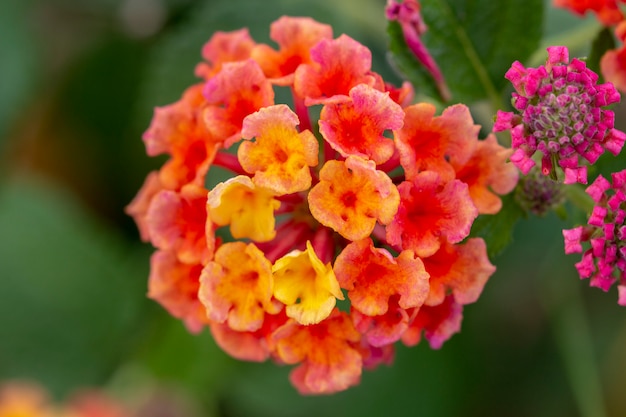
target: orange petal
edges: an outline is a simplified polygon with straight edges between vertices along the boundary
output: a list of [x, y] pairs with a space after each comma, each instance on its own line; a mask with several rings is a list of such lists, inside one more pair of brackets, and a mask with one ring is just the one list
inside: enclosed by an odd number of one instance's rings
[[270, 25], [270, 38], [279, 45], [279, 52], [266, 45], [258, 45], [252, 52], [252, 56], [259, 64], [268, 78], [272, 79], [273, 83], [280, 85], [288, 85], [293, 83], [294, 73], [299, 65], [303, 63], [310, 63], [310, 49], [322, 39], [332, 39], [332, 30], [331, 26], [317, 22], [309, 17], [295, 17], [283, 16]]
[[195, 70], [196, 76], [207, 79], [207, 80], [219, 72], [224, 64], [228, 62], [235, 62], [244, 60], [250, 57], [252, 50], [256, 44], [250, 36], [247, 28], [228, 32], [219, 31], [214, 33], [210, 40], [202, 47], [202, 56], [208, 63], [202, 63], [197, 65]]
[[387, 130], [395, 130], [401, 128], [403, 124], [404, 113], [401, 107], [390, 98], [388, 93], [381, 92], [364, 84], [356, 86], [349, 91], [350, 99], [339, 100], [326, 104], [322, 109], [319, 122], [320, 132], [326, 141], [344, 157], [354, 155], [371, 159], [378, 164], [384, 163], [393, 155], [395, 148], [393, 141], [382, 134]]
[[245, 117], [264, 107], [274, 104], [274, 92], [271, 84], [255, 61], [249, 59], [241, 62], [224, 64], [222, 70], [207, 82], [204, 87], [204, 95], [209, 103], [214, 105], [206, 107], [203, 114], [204, 121], [210, 133], [221, 140], [226, 148], [240, 140], [240, 134], [243, 121]]
[[278, 195], [289, 194], [310, 189], [312, 179], [309, 167], [318, 165], [318, 157], [319, 145], [314, 135], [308, 130], [299, 133], [295, 126], [299, 123], [297, 115], [290, 110], [287, 105], [277, 105], [264, 108], [246, 117], [243, 122], [242, 137], [246, 139], [256, 138], [255, 142], [245, 140], [238, 149], [238, 158], [244, 170], [249, 173], [254, 175], [253, 181], [258, 186], [273, 190]]
[[507, 194], [514, 189], [518, 181], [519, 176], [518, 169], [507, 160], [512, 153], [512, 149], [508, 149], [499, 145], [494, 134], [490, 134], [485, 140], [479, 141], [471, 157], [465, 164], [455, 167], [457, 179], [468, 185], [470, 196], [480, 214], [494, 214], [500, 211], [502, 202], [498, 195]]
[[390, 298], [389, 307], [386, 313], [375, 316], [366, 315], [353, 308], [351, 312], [356, 329], [360, 332], [370, 345], [374, 347], [383, 347], [394, 343], [399, 340], [408, 327], [409, 321], [409, 316], [406, 310], [398, 305], [398, 296], [394, 296]]
[[455, 302], [453, 296], [447, 296], [442, 303], [436, 306], [422, 306], [407, 330], [402, 336], [402, 342], [408, 346], [413, 346], [419, 343], [423, 332], [432, 349], [438, 349], [454, 334], [459, 332], [461, 326], [463, 306]]
[[158, 172], [154, 171], [149, 173], [137, 194], [129, 204], [125, 207], [125, 212], [134, 219], [139, 231], [141, 240], [145, 242], [150, 241], [150, 234], [147, 222], [147, 217], [148, 209], [153, 198], [163, 187], [159, 179]]
[[338, 256], [335, 262], [335, 270], [340, 286], [348, 291], [348, 296], [354, 309], [369, 316], [377, 316], [387, 313], [391, 296], [398, 295], [400, 307], [404, 309], [421, 306], [426, 298], [429, 289], [428, 275], [421, 260], [410, 251], [402, 251], [396, 259], [385, 249], [374, 247], [370, 238], [350, 243]]
[[430, 291], [425, 304], [434, 306], [443, 302], [446, 294], [452, 293], [456, 302], [460, 304], [467, 304], [475, 302], [481, 293], [486, 282], [496, 269], [488, 260], [485, 242], [479, 238], [472, 238], [461, 244], [452, 245], [446, 242], [434, 255], [423, 260], [426, 270], [430, 275]]
[[274, 331], [284, 324], [288, 319], [283, 310], [277, 315], [266, 314], [264, 318], [262, 327], [254, 332], [244, 331], [236, 331], [231, 328], [225, 323], [211, 323], [210, 327], [211, 333], [216, 343], [220, 348], [233, 357], [240, 360], [259, 362], [264, 361], [269, 358], [273, 351], [272, 343], [270, 338]]
[[199, 332], [208, 321], [204, 308], [198, 299], [199, 280], [202, 269], [202, 264], [184, 264], [179, 261], [174, 253], [165, 251], [156, 251], [151, 258], [151, 265], [148, 286], [148, 297], [158, 302], [173, 316], [183, 321], [190, 332], [195, 333]]
[[320, 172], [320, 182], [313, 187], [309, 193], [308, 198], [311, 214], [322, 224], [333, 229], [346, 238], [352, 240], [357, 240], [369, 237], [377, 221], [383, 224], [389, 224], [398, 209], [399, 197], [398, 191], [390, 179], [384, 172], [376, 170], [375, 163], [355, 156], [350, 156], [344, 161], [331, 160], [325, 163]]
[[310, 54], [313, 63], [300, 65], [295, 72], [294, 86], [297, 96], [305, 98], [306, 105], [320, 104], [338, 95], [347, 95], [354, 86], [361, 84], [374, 85], [377, 78], [370, 74], [371, 66], [371, 53], [369, 49], [346, 35], [341, 35], [335, 40], [323, 39], [311, 49]]
[[175, 251], [178, 257], [182, 262], [191, 264], [196, 263], [206, 263], [211, 256], [214, 248], [214, 240], [207, 241], [206, 226], [207, 220], [206, 203], [208, 191], [202, 187], [191, 184], [186, 184], [179, 193], [169, 190], [163, 190], [154, 196], [147, 214], [147, 222], [150, 235], [154, 246], [162, 250]]
[[217, 185], [214, 189], [209, 192], [207, 200], [207, 208], [211, 222], [220, 226], [229, 225], [232, 236], [236, 239], [249, 238], [258, 242], [266, 242], [271, 240], [276, 236], [274, 211], [280, 207], [280, 202], [273, 198], [274, 194], [269, 190], [255, 186], [251, 179], [245, 176], [237, 176]]
[[261, 328], [266, 312], [273, 314], [277, 313], [281, 307], [272, 301], [273, 281], [271, 270], [271, 264], [254, 244], [246, 244], [242, 242], [230, 242], [222, 245], [215, 253], [215, 259], [207, 264], [202, 271], [200, 278], [199, 298], [206, 309], [206, 314], [209, 319], [219, 323], [227, 322], [229, 327], [237, 331], [255, 331]]
[[201, 117], [208, 105], [202, 93], [203, 84], [196, 84], [186, 90], [181, 99], [177, 102], [167, 106], [156, 108], [150, 126], [143, 136], [144, 141], [148, 155], [153, 156], [165, 153], [171, 156], [159, 172], [161, 182], [165, 188], [177, 190], [185, 184], [193, 182], [199, 185], [204, 185], [204, 177], [217, 151], [220, 142], [210, 134]]
[[394, 131], [401, 164], [405, 171], [406, 180], [411, 180], [420, 172], [427, 170], [436, 171], [445, 182], [454, 179], [455, 172], [451, 164], [462, 165], [469, 159], [477, 143], [480, 126], [474, 124], [468, 108], [460, 104], [446, 108], [441, 116], [435, 117], [436, 107], [429, 103], [419, 103], [405, 108], [404, 124], [400, 130]]
[[58, 413], [53, 408], [49, 397], [45, 390], [40, 386], [33, 383], [21, 382], [8, 382], [4, 381], [0, 388], [0, 416], [5, 417], [56, 417]]
[[337, 298], [341, 300], [344, 298], [330, 263], [325, 265], [317, 256], [310, 242], [308, 240], [305, 251], [294, 250], [276, 261], [272, 268], [274, 276], [274, 297], [285, 304], [287, 315], [303, 325], [315, 324], [327, 318], [335, 306]]
[[292, 320], [277, 330], [272, 337], [275, 344], [277, 358], [287, 364], [301, 363], [290, 373], [290, 380], [301, 394], [328, 394], [344, 390], [359, 383], [362, 370], [362, 358], [356, 346], [359, 342], [361, 336], [355, 329], [349, 316], [345, 313], [335, 309], [329, 318], [317, 324], [306, 326], [301, 325]]
[[477, 215], [477, 210], [470, 197], [467, 185], [457, 180], [443, 182], [437, 173], [432, 171], [425, 171], [415, 176], [413, 181], [405, 181], [398, 186], [401, 201], [396, 216], [386, 229], [386, 238], [389, 244], [397, 246], [404, 250], [409, 249], [414, 251], [420, 257], [432, 256], [439, 248], [444, 239], [452, 243], [459, 242], [468, 236], [473, 222]]

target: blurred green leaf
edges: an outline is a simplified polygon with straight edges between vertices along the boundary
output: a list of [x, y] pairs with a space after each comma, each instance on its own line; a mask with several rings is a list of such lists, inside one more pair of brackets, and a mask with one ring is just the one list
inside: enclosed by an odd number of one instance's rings
[[80, 386], [92, 386], [102, 383], [137, 343], [146, 302], [145, 293], [147, 274], [146, 252], [139, 253], [119, 238], [114, 231], [96, 223], [68, 193], [37, 181], [20, 179], [5, 183], [0, 190], [0, 297], [0, 379], [23, 378], [38, 380], [59, 395]]
[[474, 221], [470, 236], [475, 237], [481, 237], [485, 240], [489, 257], [493, 258], [503, 251], [512, 241], [513, 231], [518, 220], [525, 216], [524, 212], [514, 200], [513, 193], [501, 197], [503, 205], [501, 211], [494, 215], [481, 215]]
[[38, 51], [34, 36], [29, 32], [27, 17], [33, 1], [23, 0], [25, 1], [0, 1], [0, 90], [3, 94], [0, 94], [0, 150], [13, 118], [17, 116], [26, 103], [27, 96], [36, 89], [37, 80], [37, 61], [36, 56]]
[[[444, 75], [447, 84], [452, 93], [452, 101], [468, 103], [488, 98], [496, 108], [500, 108], [500, 93], [507, 84], [504, 74], [515, 60], [524, 61], [538, 47], [542, 33], [542, 23], [544, 2], [540, 0], [512, 0], [506, 1], [478, 0], [469, 2], [464, 0], [421, 0], [421, 7], [422, 16], [429, 29], [421, 38]], [[397, 66], [414, 85], [418, 92], [437, 98], [436, 88], [432, 78], [422, 69], [417, 60], [410, 55], [398, 24], [391, 23], [388, 30], [391, 37], [391, 46], [392, 56]]]
[[586, 62], [587, 66], [602, 77], [600, 70], [600, 61], [605, 52], [616, 47], [615, 40], [611, 29], [604, 27], [597, 35], [592, 43], [591, 50]]

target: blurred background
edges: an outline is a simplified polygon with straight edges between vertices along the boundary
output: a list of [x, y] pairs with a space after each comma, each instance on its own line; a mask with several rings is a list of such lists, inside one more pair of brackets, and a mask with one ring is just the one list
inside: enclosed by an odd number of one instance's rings
[[[161, 166], [163, 159], [146, 157], [141, 138], [155, 107], [171, 103], [194, 81], [193, 68], [200, 59], [200, 48], [213, 32], [248, 27], [257, 42], [269, 42], [269, 24], [282, 15], [307, 15], [333, 26], [335, 35], [346, 33], [372, 49], [375, 70], [391, 81], [400, 82], [385, 60], [387, 40], [383, 0], [205, 0], [5, 0], [0, 3], [0, 382], [16, 379], [36, 380], [60, 400], [83, 387], [99, 387], [124, 403], [145, 405], [146, 416], [215, 417], [256, 416], [278, 417], [309, 416], [626, 416], [626, 354], [626, 310], [616, 305], [616, 291], [606, 294], [578, 280], [573, 264], [579, 259], [563, 254], [561, 228], [573, 226], [550, 213], [546, 218], [527, 218], [516, 225], [513, 244], [492, 261], [499, 267], [476, 304], [465, 307], [463, 329], [436, 352], [423, 343], [414, 348], [398, 347], [394, 365], [365, 373], [359, 387], [328, 397], [300, 397], [288, 382], [289, 368], [270, 363], [252, 364], [233, 360], [216, 347], [207, 331], [191, 336], [180, 323], [145, 296], [151, 247], [140, 242], [134, 222], [122, 212], [150, 170]], [[544, 18], [547, 36], [557, 36], [589, 23], [560, 10], [549, 9]]]

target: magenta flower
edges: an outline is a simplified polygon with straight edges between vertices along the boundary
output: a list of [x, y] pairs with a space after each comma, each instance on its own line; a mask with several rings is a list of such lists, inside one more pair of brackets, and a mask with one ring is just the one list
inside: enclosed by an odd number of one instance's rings
[[564, 170], [564, 184], [587, 183], [587, 167], [582, 164], [581, 157], [593, 164], [606, 149], [616, 156], [621, 150], [626, 139], [626, 134], [614, 128], [614, 113], [603, 107], [619, 102], [620, 96], [612, 83], [597, 84], [598, 75], [586, 67], [584, 62], [576, 58], [569, 62], [568, 48], [561, 46], [548, 47], [548, 58], [545, 65], [535, 68], [526, 68], [516, 60], [505, 76], [515, 86], [512, 103], [520, 114], [498, 111], [493, 131], [511, 130], [513, 154], [510, 159], [526, 175], [536, 163], [531, 159], [537, 150], [542, 153], [541, 173], [557, 179], [555, 163]]
[[[596, 204], [590, 216], [587, 226], [579, 226], [573, 229], [563, 230], [565, 245], [565, 253], [583, 253], [582, 260], [575, 265], [581, 278], [591, 278], [590, 285], [608, 291], [613, 284], [617, 282], [619, 294], [618, 304], [626, 307], [626, 243], [626, 170], [612, 174], [612, 184], [601, 175], [585, 190], [591, 196]], [[588, 248], [583, 252], [583, 242]]]

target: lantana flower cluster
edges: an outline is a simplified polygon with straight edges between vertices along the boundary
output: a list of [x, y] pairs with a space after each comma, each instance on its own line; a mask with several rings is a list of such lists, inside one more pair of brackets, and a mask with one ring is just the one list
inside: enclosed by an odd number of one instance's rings
[[526, 68], [517, 60], [505, 75], [517, 91], [513, 93], [513, 107], [520, 113], [498, 111], [493, 131], [510, 130], [514, 152], [510, 160], [526, 175], [536, 163], [532, 158], [538, 150], [541, 154], [541, 172], [557, 180], [556, 165], [564, 169], [564, 184], [587, 183], [587, 167], [583, 159], [592, 164], [607, 150], [614, 155], [619, 154], [626, 140], [626, 134], [614, 128], [615, 113], [605, 107], [620, 101], [620, 96], [612, 83], [597, 84], [598, 75], [586, 67], [585, 62], [576, 58], [570, 62], [568, 48], [561, 46], [548, 47], [548, 58], [545, 65], [535, 68]]
[[[466, 105], [452, 105], [438, 115], [434, 105], [424, 103], [411, 104], [413, 93], [408, 83], [396, 88], [372, 70], [370, 49], [346, 35], [334, 37], [330, 26], [303, 17], [282, 17], [271, 25], [270, 36], [278, 48], [254, 42], [246, 29], [216, 33], [202, 48], [203, 61], [195, 70], [201, 81], [186, 90], [179, 101], [155, 110], [153, 121], [143, 137], [149, 156], [165, 154], [170, 157], [159, 170], [151, 173], [127, 210], [137, 222], [142, 239], [157, 247], [151, 259], [148, 294], [195, 333], [208, 326], [218, 346], [237, 359], [296, 365], [289, 379], [302, 394], [336, 393], [358, 383], [363, 369], [392, 361], [394, 342], [416, 345], [423, 335], [435, 350], [460, 328], [463, 306], [476, 301], [495, 268], [488, 259], [484, 240], [468, 237], [473, 221], [480, 214], [497, 214], [502, 204], [499, 195], [511, 192], [518, 180], [517, 168], [506, 162], [511, 152], [498, 144], [493, 134], [482, 140]], [[212, 173], [229, 172], [226, 180], [211, 186]], [[291, 98], [278, 103], [279, 92]]]
[[[593, 199], [595, 205], [586, 225], [563, 231], [565, 242], [565, 250], [566, 254], [583, 253], [582, 259], [575, 266], [582, 278], [590, 278], [590, 285], [607, 291], [617, 282], [619, 296], [618, 305], [626, 306], [626, 170], [622, 170], [611, 175], [612, 183], [600, 174], [586, 190], [587, 194]], [[583, 252], [583, 243], [586, 247]]]

